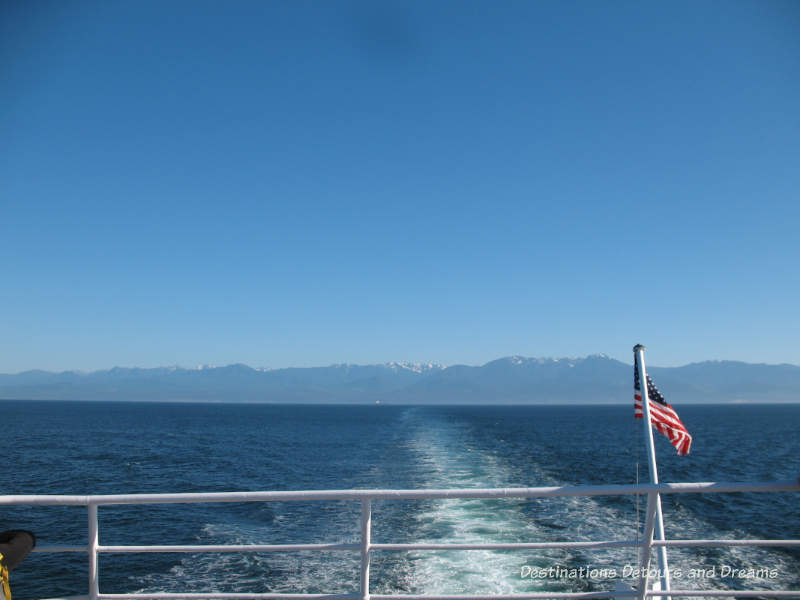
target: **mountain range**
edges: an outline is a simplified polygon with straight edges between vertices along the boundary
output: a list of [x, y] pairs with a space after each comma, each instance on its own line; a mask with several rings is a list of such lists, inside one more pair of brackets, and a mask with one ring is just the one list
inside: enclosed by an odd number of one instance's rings
[[[142, 368], [115, 368], [87, 373], [74, 371], [50, 372], [36, 370], [13, 374], [0, 374], [0, 399], [166, 401], [194, 401], [304, 403], [523, 404], [584, 404], [629, 403], [632, 395], [632, 365], [599, 354], [583, 358], [530, 358], [514, 356], [497, 359], [480, 366], [455, 365], [446, 367], [433, 363], [390, 363], [371, 365], [343, 364], [311, 368], [257, 369], [241, 364], [191, 369], [176, 367]], [[649, 367], [648, 372], [670, 403], [779, 402], [800, 402], [800, 366], [755, 364], [732, 361], [707, 361], [679, 367]]]

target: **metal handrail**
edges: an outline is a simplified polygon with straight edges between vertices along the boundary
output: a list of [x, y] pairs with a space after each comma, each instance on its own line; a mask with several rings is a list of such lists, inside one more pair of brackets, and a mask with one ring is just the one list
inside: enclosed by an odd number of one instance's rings
[[[768, 595], [775, 598], [800, 597], [800, 590], [786, 591], [760, 590], [672, 590], [668, 592], [648, 589], [646, 576], [639, 581], [639, 590], [595, 592], [548, 592], [502, 595], [415, 595], [369, 594], [370, 559], [372, 551], [447, 550], [516, 550], [572, 548], [640, 547], [642, 568], [648, 572], [650, 549], [660, 546], [800, 546], [800, 540], [653, 540], [652, 514], [655, 496], [663, 494], [800, 491], [800, 480], [757, 483], [727, 482], [674, 483], [584, 486], [468, 489], [391, 490], [382, 489], [190, 493], [91, 495], [0, 495], [0, 505], [61, 506], [88, 506], [88, 546], [39, 546], [33, 552], [87, 552], [89, 559], [89, 592], [87, 596], [73, 597], [91, 600], [138, 600], [148, 598], [156, 600], [428, 600], [508, 600], [571, 599], [684, 596], [705, 597], [754, 597]], [[642, 541], [617, 540], [577, 542], [493, 543], [455, 544], [424, 543], [396, 544], [371, 542], [372, 503], [377, 500], [444, 499], [481, 499], [609, 496], [646, 495], [648, 499], [647, 521]], [[314, 500], [357, 500], [361, 502], [360, 541], [352, 544], [337, 543], [250, 545], [104, 545], [99, 543], [98, 507], [111, 505], [246, 502], [307, 501]], [[98, 558], [101, 553], [158, 553], [291, 552], [296, 551], [342, 551], [361, 552], [359, 594], [213, 593], [164, 593], [102, 594], [99, 589]]]

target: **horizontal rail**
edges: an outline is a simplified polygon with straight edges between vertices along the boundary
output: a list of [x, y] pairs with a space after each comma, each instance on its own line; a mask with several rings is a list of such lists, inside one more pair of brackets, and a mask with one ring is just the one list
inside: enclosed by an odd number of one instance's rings
[[[155, 600], [203, 600], [216, 598], [222, 600], [360, 600], [360, 595], [353, 594], [243, 594], [220, 592], [179, 594], [181, 593], [168, 593], [142, 594], [100, 594], [97, 600], [140, 600], [144, 598], [151, 598]], [[628, 596], [632, 597], [637, 595], [631, 592], [577, 592], [549, 593], [540, 592], [528, 594], [503, 594], [476, 596], [470, 595], [426, 596], [428, 595], [408, 596], [389, 594], [370, 594], [370, 599], [379, 600], [531, 600], [549, 598], [611, 598]]]
[[400, 551], [425, 550], [523, 550], [546, 549], [583, 548], [611, 548], [640, 546], [642, 542], [621, 540], [617, 541], [606, 541], [564, 542], [509, 543], [409, 543], [405, 544], [377, 543], [371, 544], [370, 549], [375, 550]]
[[[356, 594], [292, 594], [270, 593], [210, 593], [153, 593], [131, 594], [98, 594], [98, 600], [141, 600], [145, 598], [155, 600], [299, 600], [359, 600], [360, 596]], [[542, 592], [522, 594], [470, 595], [416, 595], [370, 594], [370, 600], [518, 600], [603, 599], [633, 597], [638, 596], [637, 591], [604, 591], [600, 592]], [[754, 598], [766, 596], [777, 598], [798, 598], [798, 592], [771, 590], [673, 590], [668, 591], [647, 591], [645, 597], [685, 596], [692, 597], [721, 597]]]
[[[228, 545], [100, 545], [95, 549], [101, 553], [231, 553], [251, 552], [255, 553], [274, 552], [335, 551], [360, 551], [361, 545], [355, 544], [318, 543], [320, 544]], [[629, 547], [638, 547], [642, 545], [641, 541], [610, 540], [606, 541], [511, 543], [374, 543], [369, 545], [370, 551], [449, 551], [490, 550], [495, 551], [510, 550], [567, 549], [595, 549]], [[778, 539], [773, 540], [755, 539], [689, 539], [679, 540], [653, 541], [652, 546], [683, 547], [741, 547], [745, 546], [774, 547], [789, 547], [800, 546], [800, 540]], [[35, 553], [85, 553], [89, 550], [87, 546], [53, 546], [36, 547], [31, 551]]]
[[[604, 591], [602, 592], [577, 592], [573, 593], [543, 592], [523, 594], [497, 595], [386, 595], [374, 594], [370, 596], [371, 600], [516, 600], [601, 598], [634, 597], [640, 594], [635, 591]], [[647, 591], [645, 597], [685, 596], [728, 597], [760, 597], [764, 596], [798, 598], [798, 591], [749, 590], [751, 591], [728, 590], [673, 590], [667, 591]]]
[[729, 539], [697, 539], [693, 540], [654, 540], [651, 545], [655, 546], [678, 547], [728, 546], [800, 546], [800, 540], [780, 539], [739, 539], [735, 540]]
[[[522, 594], [498, 595], [386, 595], [374, 594], [370, 596], [371, 600], [517, 600], [601, 598], [634, 597], [640, 594], [636, 591], [603, 591], [601, 592], [542, 592]], [[646, 597], [683, 596], [728, 597], [760, 597], [764, 596], [798, 598], [798, 591], [749, 590], [751, 591], [730, 590], [672, 590], [667, 591], [649, 591], [645, 593]]]
[[356, 594], [298, 594], [276, 593], [218, 593], [210, 592], [208, 593], [158, 593], [136, 594], [98, 594], [98, 600], [141, 600], [146, 598], [156, 600], [199, 600], [210, 599], [233, 600], [360, 600], [360, 596]]
[[800, 597], [800, 591], [766, 590], [688, 590], [672, 589], [668, 591], [648, 591], [645, 597], [666, 597], [670, 596], [679, 597], [717, 597], [754, 598], [772, 597], [773, 598], [796, 598]]
[[293, 594], [271, 593], [218, 593], [210, 592], [208, 593], [164, 593], [130, 594], [98, 594], [98, 600], [141, 600], [146, 598], [156, 600], [197, 600], [210, 599], [233, 600], [360, 600], [360, 596], [356, 594]]
[[[672, 494], [762, 492], [800, 492], [800, 480], [762, 483], [715, 482], [474, 489], [394, 490], [379, 489], [142, 494], [86, 495], [0, 495], [0, 505], [61, 506], [87, 506], [89, 513], [89, 544], [85, 546], [69, 545], [39, 546], [34, 552], [61, 552], [88, 553], [90, 563], [90, 595], [73, 597], [69, 600], [214, 600], [517, 600], [682, 597], [741, 597], [800, 598], [800, 590], [659, 590], [630, 591], [620, 590], [589, 592], [536, 592], [519, 594], [431, 595], [369, 594], [369, 556], [374, 551], [411, 551], [530, 550], [574, 548], [597, 549], [644, 546], [644, 541], [622, 540], [570, 542], [490, 543], [371, 543], [371, 502], [383, 500], [514, 499]], [[234, 545], [99, 545], [97, 535], [97, 507], [108, 505], [310, 501], [357, 501], [362, 503], [361, 543], [262, 544]], [[98, 555], [105, 553], [160, 553], [302, 552], [339, 551], [361, 552], [362, 557], [360, 594], [230, 593], [225, 592], [104, 594], [99, 592], [96, 574]], [[768, 546], [799, 547], [800, 540], [728, 539], [678, 539], [665, 541], [651, 540], [648, 547]]]
[[289, 501], [320, 501], [365, 499], [376, 500], [445, 499], [491, 499], [626, 495], [702, 493], [764, 492], [800, 491], [800, 480], [790, 480], [762, 483], [724, 482], [638, 484], [626, 484], [595, 486], [574, 486], [470, 489], [394, 490], [379, 489], [288, 491], [130, 494], [98, 495], [0, 495], [0, 505], [69, 505], [76, 506], [99, 505], [242, 502]]
[[[358, 594], [291, 594], [269, 593], [164, 593], [120, 594], [98, 594], [98, 600], [141, 600], [145, 599], [162, 600], [293, 600], [360, 600]], [[637, 596], [638, 592], [622, 591], [557, 593], [541, 593], [502, 595], [386, 595], [371, 594], [370, 598], [376, 600], [538, 600], [623, 598]], [[687, 597], [748, 597], [798, 598], [798, 592], [773, 590], [673, 590], [668, 592], [652, 591], [645, 593], [646, 597], [680, 596]], [[61, 598], [50, 600], [89, 600], [86, 595]]]
[[[237, 545], [103, 545], [96, 548], [99, 553], [233, 553], [251, 552], [255, 553], [278, 552], [331, 551], [359, 551], [361, 547], [357, 544], [318, 543], [320, 544]], [[611, 540], [607, 541], [512, 543], [375, 543], [369, 546], [371, 551], [448, 551], [490, 550], [492, 551], [513, 550], [566, 549], [596, 549], [630, 547], [641, 547], [642, 541]], [[800, 546], [800, 540], [780, 539], [693, 539], [679, 540], [653, 541], [652, 546], [683, 547], [744, 547], [748, 546], [771, 547], [791, 547]], [[89, 551], [88, 546], [64, 546], [52, 545], [36, 547], [31, 551], [35, 553], [85, 553]]]
[[205, 553], [250, 552], [292, 552], [315, 551], [360, 551], [360, 544], [329, 544], [321, 543], [318, 544], [255, 545], [162, 545], [98, 546], [96, 551], [104, 553]]

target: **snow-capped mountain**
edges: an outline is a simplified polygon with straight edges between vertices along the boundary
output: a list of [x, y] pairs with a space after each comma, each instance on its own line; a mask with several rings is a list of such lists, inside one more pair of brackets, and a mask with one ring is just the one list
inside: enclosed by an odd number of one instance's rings
[[[247, 402], [287, 402], [424, 403], [516, 403], [569, 403], [582, 404], [631, 402], [632, 366], [600, 354], [585, 357], [557, 358], [504, 357], [479, 366], [455, 365], [446, 367], [434, 362], [392, 362], [370, 365], [340, 364], [325, 367], [268, 369], [238, 364], [216, 367], [205, 365], [193, 368], [163, 367], [150, 369], [118, 367], [89, 373], [73, 371], [57, 373], [34, 371], [0, 376], [0, 398], [21, 399], [242, 401]], [[726, 361], [708, 361], [674, 368], [649, 367], [648, 371], [670, 402], [735, 402], [739, 401], [800, 402], [800, 367], [792, 365], [768, 365]]]

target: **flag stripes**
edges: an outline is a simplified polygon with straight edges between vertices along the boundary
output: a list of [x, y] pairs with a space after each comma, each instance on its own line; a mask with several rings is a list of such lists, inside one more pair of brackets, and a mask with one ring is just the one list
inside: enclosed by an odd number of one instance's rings
[[[665, 435], [676, 449], [679, 455], [685, 455], [689, 453], [692, 441], [692, 437], [688, 432], [675, 411], [666, 401], [649, 376], [646, 375], [651, 423], [661, 434]], [[644, 418], [644, 413], [638, 368], [634, 363], [634, 398], [635, 418]]]

